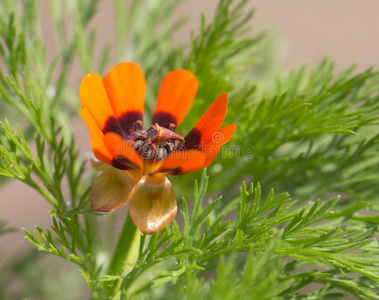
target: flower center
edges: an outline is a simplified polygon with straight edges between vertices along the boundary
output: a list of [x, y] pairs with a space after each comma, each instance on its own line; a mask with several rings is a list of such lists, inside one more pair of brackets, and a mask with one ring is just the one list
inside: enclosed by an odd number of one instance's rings
[[152, 125], [145, 131], [136, 129], [142, 127], [143, 121], [139, 120], [134, 123], [134, 130], [132, 139], [130, 142], [131, 146], [138, 151], [139, 155], [146, 160], [151, 161], [160, 161], [164, 159], [171, 153], [177, 150], [181, 146], [183, 146], [185, 141], [183, 136], [181, 136], [175, 133], [176, 124], [170, 123], [169, 128], [166, 128], [158, 125], [157, 123]]

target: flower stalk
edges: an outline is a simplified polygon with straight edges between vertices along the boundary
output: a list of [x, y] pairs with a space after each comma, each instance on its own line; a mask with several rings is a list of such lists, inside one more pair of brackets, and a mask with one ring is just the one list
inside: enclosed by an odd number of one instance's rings
[[126, 274], [130, 272], [132, 268], [130, 265], [135, 263], [138, 258], [140, 240], [141, 234], [133, 222], [128, 212], [127, 218], [126, 218], [121, 232], [119, 236], [118, 241], [111, 260], [107, 274], [116, 275], [122, 273]]

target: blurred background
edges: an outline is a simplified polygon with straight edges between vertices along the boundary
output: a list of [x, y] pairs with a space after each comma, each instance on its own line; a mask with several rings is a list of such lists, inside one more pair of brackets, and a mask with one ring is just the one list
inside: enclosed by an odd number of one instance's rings
[[[252, 24], [256, 32], [266, 31], [275, 45], [278, 68], [283, 69], [300, 65], [306, 63], [317, 64], [326, 56], [332, 57], [336, 62], [337, 69], [344, 69], [354, 63], [358, 64], [359, 71], [378, 64], [379, 42], [378, 28], [379, 22], [377, 15], [379, 8], [379, 0], [336, 0], [332, 1], [324, 0], [313, 1], [293, 0], [278, 1], [270, 0], [256, 0], [250, 2], [257, 10]], [[23, 227], [33, 231], [35, 224], [45, 229], [50, 225], [51, 219], [47, 212], [51, 208], [35, 192], [19, 182], [12, 180], [1, 186], [1, 202], [0, 220], [7, 220], [10, 226], [17, 229], [13, 232], [0, 237], [0, 257], [6, 261], [33, 247], [23, 237], [23, 233], [18, 229]], [[190, 12], [191, 18], [188, 23], [175, 34], [175, 39], [179, 42], [184, 43], [189, 41], [191, 30], [198, 30], [200, 22], [200, 14], [204, 11], [208, 20], [212, 19], [218, 0], [185, 0], [176, 12], [177, 16]], [[110, 33], [115, 32], [112, 21], [113, 7], [113, 0], [101, 0], [98, 12], [92, 23], [98, 27], [98, 43], [106, 42], [111, 39]], [[43, 4], [41, 28], [48, 43], [48, 51], [51, 56], [58, 51], [54, 39], [47, 7]], [[82, 150], [82, 156], [90, 150], [88, 133], [79, 116], [73, 120], [73, 126], [76, 138]], [[84, 72], [78, 65], [73, 71], [70, 83], [75, 89], [78, 85]], [[127, 212], [124, 208], [121, 214]]]

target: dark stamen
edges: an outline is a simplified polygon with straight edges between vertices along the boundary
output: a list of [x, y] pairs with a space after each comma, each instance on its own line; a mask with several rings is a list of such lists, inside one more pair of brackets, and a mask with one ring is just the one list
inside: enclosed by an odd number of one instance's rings
[[169, 128], [165, 128], [156, 124], [150, 126], [147, 131], [139, 130], [142, 125], [142, 121], [138, 120], [134, 124], [135, 129], [133, 133], [132, 138], [129, 143], [139, 154], [143, 159], [151, 161], [160, 161], [166, 158], [170, 154], [176, 151], [184, 142], [184, 138], [178, 134], [174, 133], [176, 127], [174, 123], [170, 123]]
[[133, 130], [134, 132], [138, 130], [138, 129], [143, 127], [143, 121], [141, 120], [137, 120], [137, 121], [133, 123]]
[[132, 147], [137, 150], [138, 149], [139, 149], [145, 144], [143, 140], [139, 139], [137, 139], [137, 140], [133, 142]]
[[160, 161], [166, 158], [168, 154], [168, 151], [163, 146], [159, 146], [156, 150], [156, 160], [159, 161]]
[[170, 123], [169, 125], [169, 129], [174, 132], [175, 132], [176, 126], [174, 123]]

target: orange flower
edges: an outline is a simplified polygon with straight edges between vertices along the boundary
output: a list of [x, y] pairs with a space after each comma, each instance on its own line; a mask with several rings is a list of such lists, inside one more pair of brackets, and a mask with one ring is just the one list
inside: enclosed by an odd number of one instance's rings
[[230, 140], [236, 127], [234, 124], [221, 128], [227, 109], [228, 98], [224, 92], [212, 104], [190, 132], [184, 137], [174, 132], [185, 117], [197, 92], [198, 84], [196, 77], [189, 71], [181, 69], [170, 72], [165, 76], [161, 84], [151, 126], [146, 131], [142, 130], [145, 90], [145, 78], [139, 66], [133, 63], [120, 63], [111, 69], [103, 80], [99, 74], [93, 73], [85, 75], [80, 86], [80, 99], [82, 107], [80, 114], [87, 126], [90, 133], [93, 152], [98, 159], [108, 165], [100, 175], [96, 177], [92, 185], [91, 196], [91, 210], [105, 212], [116, 210], [128, 203], [131, 218], [142, 233], [152, 234], [165, 229], [165, 223], [170, 223], [176, 215], [177, 204], [173, 189], [170, 182], [165, 175], [179, 175], [205, 168], [213, 161], [222, 145]]

